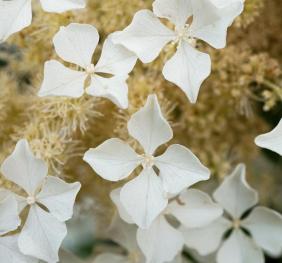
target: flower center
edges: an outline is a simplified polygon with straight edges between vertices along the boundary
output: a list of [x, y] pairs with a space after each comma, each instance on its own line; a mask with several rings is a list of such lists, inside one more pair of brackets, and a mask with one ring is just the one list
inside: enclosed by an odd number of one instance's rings
[[28, 205], [32, 205], [36, 203], [36, 198], [33, 196], [28, 196], [26, 199], [26, 201]]
[[149, 168], [153, 166], [154, 164], [154, 156], [145, 154], [142, 155], [143, 159], [142, 164], [144, 168]]
[[239, 229], [241, 226], [241, 220], [239, 219], [235, 219], [233, 222], [233, 228], [235, 229]]
[[196, 46], [196, 40], [192, 35], [192, 31], [190, 25], [191, 24], [185, 24], [185, 26], [181, 28], [176, 28], [177, 36], [175, 42], [177, 43], [182, 41], [186, 41], [189, 44], [194, 47]]
[[89, 75], [91, 75], [95, 73], [95, 68], [94, 64], [92, 64], [86, 67], [86, 73]]

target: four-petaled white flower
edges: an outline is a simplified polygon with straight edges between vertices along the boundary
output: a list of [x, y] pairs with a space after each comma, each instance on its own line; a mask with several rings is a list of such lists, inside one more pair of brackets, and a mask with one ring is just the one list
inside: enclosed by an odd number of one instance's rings
[[95, 96], [105, 97], [109, 99], [118, 106], [122, 108], [127, 108], [128, 104], [128, 89], [126, 81], [129, 73], [135, 65], [137, 58], [133, 53], [122, 46], [113, 44], [110, 35], [105, 41], [100, 59], [96, 65], [92, 64], [92, 57], [97, 45], [99, 41], [99, 35], [96, 28], [87, 24], [77, 24], [73, 23], [65, 27], [61, 27], [58, 33], [55, 35], [53, 40], [56, 52], [64, 61], [78, 65], [82, 70], [75, 70], [67, 68], [62, 64], [55, 60], [45, 62], [44, 79], [41, 88], [39, 92], [39, 96], [59, 96], [78, 97], [82, 96], [86, 87], [86, 93]]
[[[116, 33], [113, 39], [115, 43], [121, 44], [135, 53], [143, 63], [152, 62], [159, 54], [166, 44], [172, 42], [177, 44], [177, 50], [174, 56], [166, 62], [163, 70], [163, 74], [166, 79], [180, 87], [185, 93], [193, 104], [196, 102], [201, 84], [209, 75], [211, 70], [211, 63], [209, 55], [201, 52], [195, 49], [197, 39], [205, 41], [215, 48], [223, 48], [226, 44], [226, 37], [227, 29], [233, 21], [243, 10], [243, 0], [176, 0], [156, 0], [153, 4], [153, 13], [149, 10], [142, 10], [136, 13], [131, 24], [121, 32]], [[159, 18], [165, 18], [175, 25], [174, 31], [163, 25]]]
[[[80, 183], [76, 183], [70, 184], [66, 183], [60, 179], [52, 176], [47, 176], [48, 172], [47, 166], [41, 159], [36, 159], [30, 149], [27, 140], [20, 140], [17, 144], [14, 151], [3, 163], [1, 167], [1, 171], [6, 178], [22, 188], [27, 196], [21, 196], [10, 193], [18, 200], [19, 206], [18, 212], [20, 213], [26, 206], [29, 206], [29, 212], [25, 223], [18, 237], [18, 246], [22, 254], [31, 256], [52, 263], [58, 261], [58, 250], [67, 232], [66, 226], [64, 222], [72, 217], [74, 201], [77, 194], [80, 188]], [[5, 262], [12, 262], [8, 254], [4, 254], [5, 258]], [[11, 198], [11, 207], [14, 206], [14, 202]]]
[[112, 181], [118, 181], [126, 178], [138, 167], [142, 164], [143, 168], [141, 174], [124, 185], [121, 191], [121, 200], [125, 208], [137, 225], [142, 228], [148, 228], [157, 216], [166, 208], [168, 201], [168, 194], [177, 194], [186, 188], [200, 181], [209, 179], [210, 174], [208, 169], [202, 165], [196, 156], [188, 149], [183, 146], [175, 144], [169, 146], [165, 153], [160, 156], [155, 157], [154, 153], [159, 146], [169, 141], [173, 136], [172, 130], [168, 123], [163, 116], [156, 95], [150, 95], [144, 107], [134, 114], [132, 116], [128, 123], [128, 130], [130, 135], [138, 141], [143, 148], [145, 153], [140, 155], [135, 152], [130, 146], [120, 139], [115, 138], [109, 139], [96, 148], [88, 150], [84, 155], [84, 159], [102, 178]]
[[[32, 20], [32, 9], [31, 0], [0, 0], [0, 42], [4, 41], [8, 39], [10, 35], [17, 32], [30, 25]], [[50, 12], [61, 13], [69, 10], [76, 9], [85, 8], [85, 0], [40, 0], [42, 7], [45, 11]]]
[[183, 229], [186, 245], [197, 250], [201, 255], [206, 255], [216, 251], [219, 247], [217, 254], [217, 263], [224, 263], [229, 262], [236, 263], [264, 263], [263, 249], [268, 254], [272, 256], [279, 256], [282, 252], [282, 216], [278, 213], [268, 208], [259, 206], [252, 209], [250, 213], [246, 213], [258, 203], [258, 193], [248, 185], [245, 179], [245, 166], [242, 164], [237, 166], [233, 173], [225, 179], [221, 186], [214, 192], [214, 198], [225, 210], [229, 217], [223, 217], [206, 227], [194, 229]]
[[282, 156], [282, 117], [280, 121], [278, 124], [273, 130], [268, 133], [260, 135], [256, 137], [255, 142], [258, 146], [271, 150], [277, 153]]
[[[218, 205], [214, 203], [208, 195], [198, 190], [192, 189], [188, 190], [184, 190], [177, 198], [172, 199], [165, 210], [156, 218], [148, 229], [144, 229], [138, 228], [136, 236], [138, 246], [146, 257], [146, 261], [141, 262], [155, 263], [174, 262], [178, 262], [177, 255], [182, 251], [184, 244], [183, 234], [166, 219], [172, 216], [182, 225], [189, 228], [192, 227], [204, 227], [220, 217], [224, 210]], [[134, 222], [130, 216], [126, 211], [120, 199], [121, 188], [111, 191], [111, 198], [117, 207], [120, 217], [129, 224], [133, 224]]]

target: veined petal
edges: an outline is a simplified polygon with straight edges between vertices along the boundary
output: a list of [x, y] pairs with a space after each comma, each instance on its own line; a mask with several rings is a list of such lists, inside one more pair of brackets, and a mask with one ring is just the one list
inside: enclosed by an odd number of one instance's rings
[[174, 200], [173, 202], [169, 204], [168, 209], [172, 215], [176, 217], [181, 223], [184, 227], [189, 228], [198, 228], [203, 227], [208, 225], [217, 219], [223, 214], [223, 210], [219, 205], [215, 204], [207, 194], [201, 191], [194, 189], [190, 189], [186, 191], [183, 191], [180, 195], [178, 200]]
[[33, 205], [30, 209], [26, 222], [19, 236], [18, 244], [21, 252], [26, 255], [29, 255], [48, 262], [59, 262], [58, 252], [62, 242], [65, 237], [67, 233], [66, 225], [58, 220], [50, 214], [46, 212], [37, 205]]
[[176, 25], [176, 27], [180, 28], [184, 27], [188, 19], [192, 14], [193, 11], [192, 8], [191, 0], [155, 0], [153, 3], [153, 11], [155, 15], [161, 18], [165, 18], [169, 20]]
[[98, 75], [94, 75], [91, 79], [91, 84], [86, 90], [86, 91], [89, 95], [106, 98], [110, 100], [119, 107], [125, 110], [128, 106], [128, 87], [126, 81], [128, 77], [128, 75], [119, 76], [115, 76], [110, 78], [105, 78]]
[[21, 222], [21, 221], [19, 217], [18, 205], [16, 199], [11, 195], [10, 195], [5, 198], [6, 199], [0, 200], [0, 235], [3, 235], [18, 228]]
[[278, 124], [273, 130], [268, 133], [260, 135], [256, 137], [255, 142], [258, 146], [271, 150], [279, 154], [280, 155], [282, 155], [282, 117], [280, 121]]
[[219, 250], [217, 256], [217, 262], [220, 263], [227, 263], [225, 262], [232, 263], [264, 263], [264, 256], [261, 249], [257, 247], [251, 238], [246, 235], [240, 230], [234, 230], [229, 238], [224, 242], [222, 246]]
[[67, 221], [72, 217], [73, 213], [73, 208], [76, 196], [79, 191], [81, 187], [81, 184], [77, 182], [75, 183], [69, 184], [58, 178], [53, 176], [48, 176], [40, 192], [37, 196], [37, 201], [47, 207], [50, 213], [60, 221]]
[[59, 62], [54, 60], [46, 61], [44, 68], [44, 79], [42, 85], [38, 94], [40, 97], [49, 96], [64, 96], [77, 98], [83, 95], [84, 91], [84, 83], [87, 77], [85, 72], [81, 72], [67, 68]]
[[92, 168], [95, 172], [103, 178], [110, 181], [118, 181], [128, 177], [139, 164], [140, 162], [140, 158], [130, 146], [121, 140], [116, 138], [113, 138], [106, 141], [97, 147], [89, 150], [84, 154], [83, 160], [87, 162]]
[[246, 219], [241, 223], [251, 234], [256, 243], [261, 247], [269, 254], [276, 257], [282, 254], [282, 215], [273, 210], [269, 209], [265, 207], [256, 207]]
[[165, 45], [169, 42], [175, 39], [176, 36], [174, 32], [162, 24], [158, 18], [149, 10], [141, 10], [136, 13], [131, 24], [121, 32], [116, 33], [113, 37], [114, 43], [122, 45], [136, 54], [140, 60], [144, 63], [149, 63], [153, 61], [159, 54]]
[[159, 263], [167, 262], [173, 260], [182, 249], [184, 245], [184, 241], [181, 232], [171, 226], [162, 215], [155, 219], [151, 226], [147, 229], [137, 229], [137, 241], [140, 248], [146, 257], [146, 262], [150, 262]]
[[14, 0], [12, 1], [0, 1], [0, 43], [3, 41], [7, 40], [12, 34], [17, 32], [30, 25], [31, 23], [32, 17], [31, 0]]
[[132, 115], [128, 123], [128, 128], [129, 134], [137, 140], [142, 146], [147, 154], [153, 154], [156, 149], [161, 145], [169, 141], [173, 137], [173, 133], [171, 128], [169, 124], [163, 116], [158, 102], [156, 94], [148, 96], [146, 104], [139, 111]]
[[147, 168], [142, 171], [140, 175], [124, 185], [121, 190], [120, 197], [121, 202], [129, 215], [130, 215], [132, 219], [139, 227], [144, 228], [149, 228], [152, 223], [157, 216], [164, 210], [167, 205], [168, 201], [163, 190], [160, 178], [157, 176], [152, 168]]
[[42, 160], [35, 158], [28, 144], [27, 140], [23, 139], [19, 140], [13, 152], [3, 163], [1, 167], [1, 171], [6, 178], [24, 189], [28, 194], [33, 195], [35, 192], [41, 185], [48, 172], [48, 168], [46, 164]]
[[2, 237], [0, 239], [0, 249], [1, 261], [7, 263], [38, 263], [38, 260], [24, 255], [19, 251], [18, 244], [18, 235], [12, 235], [14, 236], [10, 236]]
[[244, 212], [245, 212], [252, 207], [258, 202], [258, 195], [256, 191], [250, 187], [246, 181], [245, 172], [246, 174], [246, 168], [244, 164], [239, 164], [234, 170], [230, 176], [226, 177], [222, 184], [220, 185], [214, 193], [213, 196], [216, 201], [235, 219], [240, 219]]
[[211, 62], [210, 57], [207, 53], [200, 52], [184, 41], [181, 41], [174, 56], [167, 61], [163, 69], [163, 74], [166, 79], [181, 88], [186, 95], [189, 99], [191, 103], [195, 103], [197, 99], [200, 87], [204, 80], [210, 75], [211, 69]]
[[99, 41], [99, 35], [97, 29], [93, 26], [86, 24], [82, 24], [72, 23], [65, 27], [61, 27], [58, 33], [54, 36], [53, 40], [56, 52], [62, 59], [68, 62], [73, 63], [85, 68], [91, 65], [92, 57], [97, 45]]
[[120, 196], [121, 186], [120, 188], [114, 189], [110, 194], [111, 200], [113, 201], [117, 208], [119, 213], [120, 218], [125, 221], [125, 222], [129, 224], [133, 224], [134, 223], [130, 215], [128, 214], [120, 200]]
[[207, 180], [209, 179], [210, 175], [209, 169], [202, 165], [198, 158], [187, 148], [181, 145], [174, 144], [168, 147], [168, 148], [164, 154], [155, 158], [155, 164], [160, 171], [160, 176], [162, 180], [165, 191], [172, 194], [176, 194], [180, 192], [184, 189], [200, 181]]
[[61, 13], [69, 10], [85, 8], [86, 4], [85, 0], [59, 0], [61, 1], [55, 0], [40, 0], [42, 7], [46, 12], [50, 12]]
[[232, 226], [230, 221], [226, 220], [226, 219], [222, 217], [205, 227], [201, 228], [189, 228], [181, 227], [181, 232], [183, 233], [186, 246], [190, 248], [195, 249], [200, 255], [205, 256], [210, 254], [216, 251], [220, 245], [223, 239], [225, 232]]
[[215, 48], [224, 48], [226, 45], [226, 41], [227, 29], [232, 23], [236, 17], [240, 15], [243, 10], [244, 5], [242, 0], [217, 1], [205, 0], [191, 0], [193, 7], [193, 21], [191, 27], [192, 36], [200, 39], [205, 41]]
[[126, 256], [110, 253], [105, 253], [98, 255], [95, 259], [93, 263], [130, 263], [130, 262]]
[[126, 75], [131, 72], [136, 63], [137, 59], [137, 56], [132, 52], [127, 49], [121, 45], [113, 43], [112, 38], [115, 34], [111, 34], [105, 41], [103, 47], [101, 56], [98, 62], [95, 67], [95, 72], [102, 73], [106, 73], [116, 75]]
[[14, 198], [17, 202], [18, 214], [20, 214], [27, 205], [27, 202], [25, 197], [15, 194], [15, 193], [3, 188], [0, 188], [0, 201], [10, 197]]

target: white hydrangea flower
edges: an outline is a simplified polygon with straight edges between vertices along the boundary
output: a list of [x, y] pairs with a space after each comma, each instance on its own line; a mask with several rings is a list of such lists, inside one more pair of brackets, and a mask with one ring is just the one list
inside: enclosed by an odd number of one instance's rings
[[[186, 245], [197, 250], [202, 255], [207, 255], [218, 250], [217, 255], [217, 263], [224, 263], [228, 262], [237, 263], [264, 263], [263, 251], [272, 256], [279, 256], [282, 252], [282, 216], [278, 213], [265, 207], [258, 206], [254, 208], [258, 201], [258, 193], [248, 185], [245, 178], [245, 165], [239, 164], [232, 174], [224, 180], [222, 184], [214, 193], [214, 198], [225, 210], [229, 217], [222, 217], [206, 227], [202, 228], [188, 229], [183, 229]], [[246, 217], [246, 212], [250, 210], [252, 207], [253, 209]]]
[[[177, 219], [181, 224], [187, 227], [200, 227], [205, 226], [217, 219], [222, 215], [223, 211], [221, 207], [212, 202], [211, 198], [206, 194], [198, 190], [190, 189], [182, 192], [177, 199], [174, 198], [169, 204], [167, 208], [156, 218], [148, 229], [144, 229], [138, 228], [136, 239], [139, 247], [146, 257], [146, 262], [162, 263], [167, 262], [178, 262], [177, 255], [182, 251], [184, 244], [183, 234], [176, 228], [169, 223], [166, 217], [171, 215]], [[117, 207], [120, 217], [129, 224], [133, 224], [134, 222], [130, 216], [125, 210], [120, 198], [121, 188], [111, 191], [111, 198]]]
[[[86, 24], [80, 24], [72, 23], [65, 27], [61, 27], [58, 33], [55, 35], [53, 40], [56, 52], [64, 61], [75, 64], [82, 68], [81, 71], [70, 69], [54, 59], [45, 63], [44, 78], [41, 88], [39, 92], [39, 96], [59, 96], [78, 97], [82, 96], [85, 91], [88, 94], [107, 98], [121, 108], [127, 108], [128, 104], [128, 89], [126, 81], [128, 77], [128, 73], [132, 70], [136, 62], [137, 58], [132, 52], [119, 45], [113, 44], [110, 35], [105, 41], [100, 59], [96, 65], [92, 64], [92, 57], [97, 45], [99, 41], [99, 35], [97, 29], [93, 26]], [[87, 80], [89, 80], [89, 85], [84, 90]], [[105, 75], [109, 75], [107, 78]]]
[[256, 137], [255, 142], [258, 146], [271, 150], [277, 153], [282, 156], [282, 117], [280, 121], [278, 124], [273, 130], [268, 133], [260, 135]]
[[[169, 141], [173, 136], [172, 130], [168, 123], [163, 116], [156, 95], [150, 95], [144, 107], [134, 114], [132, 116], [128, 123], [128, 130], [130, 135], [138, 141], [144, 150], [144, 154], [138, 154], [127, 144], [121, 140], [116, 138], [109, 139], [96, 148], [88, 150], [84, 155], [84, 159], [102, 178], [112, 181], [118, 181], [126, 178], [138, 167], [142, 165], [143, 169], [139, 176], [133, 179], [124, 185], [121, 191], [121, 200], [127, 212], [138, 226], [142, 228], [148, 228], [157, 216], [166, 208], [168, 201], [167, 194], [177, 194], [186, 188], [200, 181], [209, 179], [210, 174], [208, 169], [202, 165], [196, 156], [188, 149], [183, 146], [176, 144], [169, 146], [165, 153], [160, 156], [155, 157], [154, 153], [159, 146]], [[155, 170], [156, 166], [158, 169], [158, 175]]]
[[[12, 34], [17, 32], [30, 25], [32, 20], [32, 7], [31, 0], [0, 0], [0, 43], [8, 39]], [[45, 11], [50, 12], [61, 13], [69, 10], [83, 8], [85, 7], [85, 0], [40, 0], [42, 7]]]
[[[0, 170], [7, 180], [9, 180], [22, 188], [27, 196], [20, 196], [16, 195], [19, 200], [19, 214], [27, 205], [29, 208], [28, 216], [20, 233], [18, 239], [18, 245], [21, 253], [49, 262], [53, 263], [58, 261], [58, 250], [67, 232], [66, 226], [64, 222], [72, 217], [74, 200], [80, 188], [80, 183], [76, 183], [70, 184], [66, 183], [60, 179], [52, 176], [47, 176], [48, 172], [47, 166], [42, 160], [36, 159], [32, 153], [26, 140], [20, 140], [17, 144], [14, 151], [3, 163]], [[9, 260], [9, 254], [6, 262], [14, 262]]]
[[[135, 53], [143, 63], [148, 63], [156, 59], [163, 48], [170, 42], [177, 43], [177, 50], [174, 56], [166, 62], [163, 70], [163, 74], [166, 79], [180, 87], [185, 93], [192, 103], [196, 102], [201, 84], [210, 74], [211, 68], [211, 63], [209, 55], [199, 51], [195, 48], [197, 39], [203, 40], [215, 48], [223, 48], [226, 44], [226, 40], [227, 28], [231, 25], [233, 21], [243, 10], [243, 0], [157, 0], [153, 4], [153, 13], [149, 10], [142, 10], [136, 13], [131, 24], [121, 32], [118, 32], [112, 40], [116, 43], [121, 44]], [[175, 26], [173, 30], [164, 25], [159, 18], [164, 18], [169, 20]]]

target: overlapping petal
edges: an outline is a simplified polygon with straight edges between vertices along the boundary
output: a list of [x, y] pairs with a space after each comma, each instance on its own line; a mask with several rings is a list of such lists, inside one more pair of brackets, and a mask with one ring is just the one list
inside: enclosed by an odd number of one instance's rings
[[148, 63], [153, 61], [159, 54], [165, 45], [169, 42], [175, 39], [175, 33], [162, 24], [159, 20], [151, 11], [147, 10], [141, 10], [135, 14], [131, 24], [121, 32], [118, 32], [113, 38], [114, 43], [123, 45], [128, 49], [135, 53], [138, 57], [143, 63]]
[[6, 178], [24, 189], [28, 194], [33, 195], [35, 192], [41, 185], [48, 172], [48, 168], [46, 164], [42, 160], [35, 158], [28, 144], [27, 140], [23, 139], [17, 142], [15, 149], [12, 154], [3, 162], [1, 167], [1, 171]]
[[258, 245], [264, 249], [267, 253], [273, 256], [279, 256], [282, 252], [282, 215], [273, 210], [269, 209], [265, 207], [256, 207], [247, 218], [241, 224], [251, 233], [252, 237]]
[[149, 229], [138, 229], [137, 234], [137, 241], [142, 251], [146, 257], [146, 262], [162, 263], [165, 262], [172, 261], [182, 249], [184, 242], [182, 234], [177, 230], [171, 226], [163, 216], [159, 216], [152, 224]]
[[140, 227], [145, 229], [149, 227], [159, 214], [164, 210], [167, 205], [168, 201], [163, 190], [162, 184], [160, 178], [157, 176], [152, 168], [147, 168], [142, 171], [140, 175], [124, 185], [121, 190], [120, 197], [121, 202], [127, 212], [131, 217], [134, 222]]
[[42, 7], [46, 12], [52, 12], [61, 13], [69, 10], [85, 8], [86, 4], [85, 0], [44, 0], [40, 0]]
[[256, 137], [255, 142], [258, 146], [271, 150], [279, 154], [280, 155], [282, 155], [282, 117], [278, 124], [273, 130], [268, 133], [260, 135]]
[[123, 179], [130, 175], [140, 162], [140, 158], [131, 147], [121, 140], [116, 138], [113, 138], [106, 141], [97, 147], [89, 150], [85, 154], [83, 160], [87, 162], [93, 169], [98, 174], [103, 178], [107, 180], [114, 181], [118, 181]]
[[146, 102], [145, 106], [139, 110], [139, 111], [132, 115], [128, 123], [128, 130], [131, 136], [135, 138], [143, 147], [146, 154], [153, 154], [156, 149], [161, 145], [169, 141], [173, 137], [173, 133], [171, 128], [169, 124], [163, 116], [159, 105], [158, 100], [156, 95], [149, 95]]
[[258, 195], [256, 191], [250, 187], [246, 181], [245, 175], [246, 171], [245, 165], [239, 164], [235, 169], [230, 176], [228, 176], [213, 194], [215, 200], [235, 219], [239, 219], [243, 214], [245, 212], [252, 207], [258, 202]]
[[160, 171], [160, 176], [162, 180], [165, 191], [172, 194], [176, 194], [180, 192], [184, 189], [200, 181], [204, 180], [208, 180], [210, 176], [209, 170], [204, 166], [203, 166], [199, 160], [190, 150], [183, 146], [174, 144], [174, 145], [169, 146], [164, 154], [155, 158], [155, 164]]
[[163, 69], [163, 74], [166, 79], [180, 87], [192, 103], [196, 102], [201, 84], [210, 74], [211, 70], [211, 61], [209, 55], [199, 51], [194, 48], [186, 42], [181, 41], [177, 49], [177, 51], [172, 58], [167, 61]]

